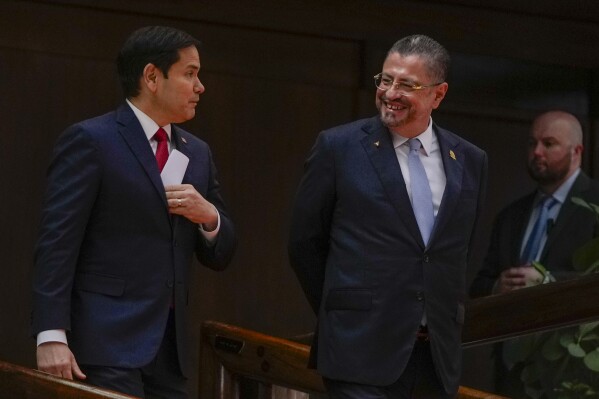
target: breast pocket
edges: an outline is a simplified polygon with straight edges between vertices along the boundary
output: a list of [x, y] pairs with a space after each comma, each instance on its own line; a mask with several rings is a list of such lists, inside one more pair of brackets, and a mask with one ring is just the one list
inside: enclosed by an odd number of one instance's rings
[[77, 290], [102, 294], [110, 296], [122, 296], [124, 292], [126, 283], [124, 279], [116, 277], [91, 273], [78, 273], [75, 278], [74, 288]]

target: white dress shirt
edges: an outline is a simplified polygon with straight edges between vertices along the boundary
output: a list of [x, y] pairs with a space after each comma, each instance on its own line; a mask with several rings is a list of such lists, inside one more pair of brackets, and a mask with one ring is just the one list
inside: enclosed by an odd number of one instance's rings
[[[427, 176], [432, 195], [433, 208], [435, 217], [437, 216], [445, 188], [446, 184], [446, 177], [444, 169], [438, 140], [432, 128], [432, 117], [427, 128], [428, 129], [412, 139], [419, 139], [422, 144], [419, 155]], [[410, 201], [412, 201], [410, 178], [408, 163], [409, 147], [408, 141], [409, 139], [398, 134], [392, 133], [392, 141], [405, 183]], [[426, 313], [424, 313], [420, 323], [425, 326], [427, 322]]]

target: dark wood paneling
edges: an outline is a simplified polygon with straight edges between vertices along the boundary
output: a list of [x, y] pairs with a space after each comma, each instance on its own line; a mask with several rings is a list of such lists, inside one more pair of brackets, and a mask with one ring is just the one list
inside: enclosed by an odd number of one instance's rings
[[214, 24], [86, 8], [24, 2], [0, 2], [0, 26], [13, 26], [0, 35], [0, 85], [8, 105], [0, 109], [3, 131], [0, 148], [3, 172], [0, 182], [6, 189], [0, 203], [1, 236], [0, 247], [7, 278], [0, 280], [0, 359], [30, 366], [34, 365], [34, 341], [29, 337], [30, 283], [33, 255], [46, 169], [55, 139], [70, 124], [111, 110], [122, 101], [113, 60], [126, 35], [136, 27], [149, 24], [167, 24], [186, 30], [204, 41], [201, 78], [206, 87], [196, 118], [184, 125], [212, 146], [225, 196], [237, 225], [241, 240], [233, 265], [225, 273], [215, 273], [198, 267], [195, 271], [196, 282], [192, 297], [197, 324], [209, 317], [287, 335], [312, 328], [314, 318], [287, 263], [286, 242], [290, 203], [302, 171], [303, 160], [319, 130], [351, 119], [355, 108], [354, 89], [359, 83], [360, 44], [354, 41], [230, 26], [226, 23]]
[[[291, 201], [302, 172], [302, 163], [319, 130], [375, 113], [372, 75], [378, 72], [388, 47], [399, 37], [413, 33], [430, 34], [452, 51], [457, 69], [451, 76], [449, 95], [433, 118], [441, 125], [459, 133], [487, 151], [491, 162], [488, 206], [468, 277], [470, 281], [485, 252], [490, 223], [498, 209], [533, 186], [524, 172], [524, 142], [533, 116], [545, 107], [567, 106], [580, 117], [584, 126], [590, 128], [585, 161], [598, 174], [596, 158], [598, 151], [597, 80], [599, 26], [575, 11], [582, 0], [573, 3], [571, 11], [561, 12], [559, 0], [551, 1], [541, 14], [529, 5], [495, 4], [490, 8], [469, 0], [436, 1], [298, 0], [224, 0], [217, 2], [138, 0], [105, 0], [0, 1], [0, 85], [4, 102], [0, 112], [3, 133], [0, 137], [0, 184], [4, 191], [0, 198], [0, 254], [8, 276], [0, 281], [0, 358], [33, 366], [35, 345], [28, 335], [31, 267], [45, 172], [55, 137], [69, 124], [113, 109], [121, 100], [113, 61], [123, 40], [135, 28], [151, 24], [165, 24], [183, 29], [203, 40], [201, 80], [207, 85], [195, 119], [184, 126], [210, 143], [221, 175], [224, 192], [242, 239], [232, 268], [220, 274], [196, 267], [197, 288], [192, 294], [198, 324], [203, 319], [215, 319], [285, 337], [312, 329], [315, 319], [287, 263], [286, 242]], [[475, 355], [475, 364], [466, 365], [465, 379], [477, 388], [489, 390], [488, 375], [479, 374], [490, 366]]]
[[122, 43], [131, 31], [142, 26], [154, 24], [170, 25], [191, 33], [204, 43], [202, 54], [202, 70], [219, 73], [278, 81], [283, 80], [338, 87], [350, 87], [358, 85], [359, 59], [359, 46], [355, 41], [289, 33], [239, 26], [228, 25], [226, 20], [218, 24], [203, 22], [201, 9], [189, 10], [185, 17], [167, 18], [156, 15], [144, 15], [138, 6], [134, 15], [123, 12], [119, 13], [107, 8], [67, 7], [58, 5], [22, 1], [3, 4], [4, 12], [0, 14], [0, 26], [14, 26], [0, 36], [0, 47], [16, 48], [62, 55], [66, 57], [80, 57], [113, 61]]
[[375, 41], [391, 44], [396, 38], [413, 33], [426, 33], [436, 38], [452, 50], [476, 54], [509, 57], [555, 65], [595, 67], [599, 65], [599, 53], [593, 49], [599, 40], [599, 26], [593, 14], [599, 7], [590, 0], [578, 0], [565, 3], [561, 0], [548, 0], [544, 2], [477, 2], [473, 0], [440, 1], [436, 0], [261, 0], [221, 0], [217, 2], [201, 2], [186, 0], [166, 2], [159, 0], [106, 0], [99, 2], [80, 0], [48, 0], [41, 3], [61, 3], [126, 13], [167, 16], [177, 19], [184, 19], [285, 32], [293, 32], [301, 34]]

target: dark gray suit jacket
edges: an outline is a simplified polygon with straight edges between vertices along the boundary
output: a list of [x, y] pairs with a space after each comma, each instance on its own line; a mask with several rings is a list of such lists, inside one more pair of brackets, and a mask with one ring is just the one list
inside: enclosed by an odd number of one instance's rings
[[[599, 205], [599, 182], [591, 179], [581, 171], [570, 191], [553, 226], [549, 231], [546, 243], [539, 262], [558, 279], [570, 278], [579, 274], [575, 272], [572, 266], [572, 256], [575, 250], [592, 238], [599, 235], [599, 225], [591, 212], [571, 202], [571, 197], [579, 197]], [[488, 251], [483, 265], [472, 283], [469, 294], [473, 297], [491, 295], [495, 282], [503, 270], [520, 264], [520, 251], [523, 238], [532, 210], [536, 191], [535, 191], [509, 205], [498, 214], [494, 223]]]
[[483, 151], [448, 131], [434, 126], [441, 150], [447, 183], [429, 245], [425, 247], [419, 231], [389, 132], [377, 116], [334, 128], [320, 134], [305, 165], [305, 173], [296, 196], [289, 243], [290, 261], [313, 309], [318, 315], [317, 339], [312, 348], [319, 372], [327, 378], [372, 385], [389, 385], [398, 379], [408, 362], [423, 313], [426, 309], [433, 358], [437, 372], [448, 393], [457, 391], [461, 368], [461, 338], [466, 290], [465, 274], [471, 239], [482, 201], [486, 178], [487, 158]]

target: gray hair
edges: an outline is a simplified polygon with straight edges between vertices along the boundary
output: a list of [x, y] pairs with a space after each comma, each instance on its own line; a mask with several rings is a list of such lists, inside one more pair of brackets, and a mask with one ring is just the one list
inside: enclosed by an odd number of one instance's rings
[[425, 58], [427, 61], [429, 73], [438, 82], [442, 82], [446, 80], [451, 61], [449, 53], [443, 46], [433, 39], [425, 35], [419, 34], [403, 37], [395, 43], [388, 52], [388, 56], [394, 53], [398, 53], [403, 56], [414, 55]]

